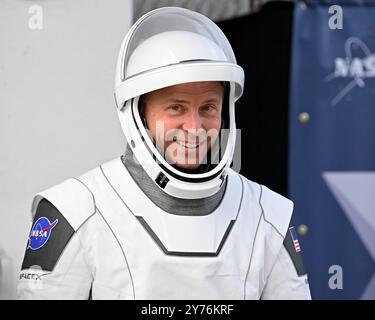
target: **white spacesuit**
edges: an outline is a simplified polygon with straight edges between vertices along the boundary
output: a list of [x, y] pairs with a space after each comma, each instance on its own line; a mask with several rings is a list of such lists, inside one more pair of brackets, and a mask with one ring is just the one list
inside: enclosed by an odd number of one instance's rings
[[[128, 33], [121, 47], [117, 66], [115, 94], [119, 118], [128, 142], [128, 147], [135, 160], [134, 169], [122, 158], [112, 160], [76, 178], [69, 179], [40, 193], [34, 198], [32, 209], [34, 219], [22, 267], [18, 289], [18, 298], [23, 299], [295, 299], [310, 299], [310, 292], [301, 257], [301, 250], [294, 228], [289, 226], [293, 208], [292, 202], [265, 187], [250, 181], [231, 169], [236, 137], [234, 103], [242, 94], [244, 77], [242, 68], [237, 64], [231, 47], [221, 30], [209, 19], [197, 13], [182, 8], [161, 8], [148, 13], [137, 21]], [[220, 159], [215, 164], [206, 165], [204, 170], [189, 172], [169, 163], [158, 150], [143, 121], [138, 106], [140, 96], [165, 87], [198, 81], [217, 81], [228, 84], [223, 109], [226, 115], [223, 123], [228, 130], [223, 147], [218, 149], [213, 146], [211, 152]], [[141, 170], [146, 178], [136, 178]], [[163, 197], [169, 205], [169, 209], [161, 202]]]

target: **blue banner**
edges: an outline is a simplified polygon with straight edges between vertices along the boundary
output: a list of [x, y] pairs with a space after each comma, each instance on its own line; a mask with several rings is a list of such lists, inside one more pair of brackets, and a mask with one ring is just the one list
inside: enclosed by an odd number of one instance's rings
[[301, 240], [313, 298], [318, 299], [375, 299], [375, 1], [369, 0], [305, 1], [296, 1], [294, 19], [292, 52], [289, 169], [289, 194], [295, 205], [294, 218]]

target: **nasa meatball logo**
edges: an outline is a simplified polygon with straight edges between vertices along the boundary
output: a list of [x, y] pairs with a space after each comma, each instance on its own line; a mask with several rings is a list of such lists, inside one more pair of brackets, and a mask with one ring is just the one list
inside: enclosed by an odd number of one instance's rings
[[[343, 98], [351, 99], [350, 93], [355, 87], [366, 88], [365, 81], [375, 78], [375, 54], [371, 52], [369, 48], [364, 41], [356, 37], [349, 37], [345, 43], [345, 51], [346, 57], [336, 57], [334, 63], [335, 64], [334, 71], [326, 77], [326, 81], [330, 81], [339, 78], [348, 79], [350, 80], [337, 94], [331, 101], [331, 105], [334, 106], [340, 102]], [[370, 88], [370, 94], [372, 94], [371, 90], [371, 86], [367, 86]]]
[[31, 231], [29, 238], [28, 250], [29, 249], [34, 250], [38, 250], [46, 244], [50, 237], [52, 232], [52, 229], [57, 225], [58, 221], [58, 219], [56, 219], [52, 224], [49, 219], [45, 217], [40, 217], [34, 224]]

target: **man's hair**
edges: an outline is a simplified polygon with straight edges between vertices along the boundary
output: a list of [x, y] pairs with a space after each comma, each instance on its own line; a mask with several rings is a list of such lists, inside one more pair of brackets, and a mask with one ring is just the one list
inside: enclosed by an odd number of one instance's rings
[[[145, 113], [146, 101], [148, 93], [145, 93], [139, 97], [138, 106], [139, 114], [144, 126], [147, 128], [147, 125], [145, 117]], [[228, 88], [228, 84], [230, 83], [223, 81], [219, 82], [222, 84], [224, 90], [223, 91], [223, 104], [224, 106], [226, 92]]]

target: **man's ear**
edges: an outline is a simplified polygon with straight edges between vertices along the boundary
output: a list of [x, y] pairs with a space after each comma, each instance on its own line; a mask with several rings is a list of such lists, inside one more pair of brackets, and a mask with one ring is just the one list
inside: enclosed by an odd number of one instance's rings
[[224, 117], [222, 117], [221, 121], [221, 125], [220, 130], [223, 129], [227, 128], [226, 127], [226, 123]]
[[146, 101], [146, 94], [142, 95], [141, 95], [138, 101], [138, 106], [139, 114], [143, 124], [146, 129], [148, 128], [146, 119], [145, 115]]

